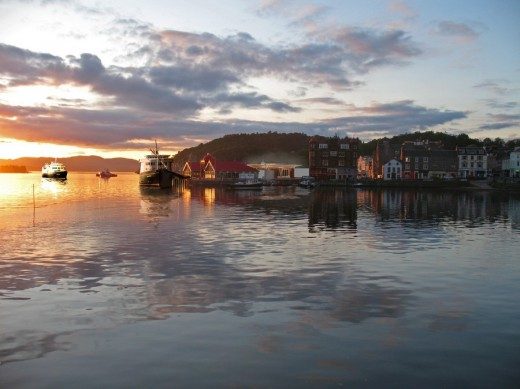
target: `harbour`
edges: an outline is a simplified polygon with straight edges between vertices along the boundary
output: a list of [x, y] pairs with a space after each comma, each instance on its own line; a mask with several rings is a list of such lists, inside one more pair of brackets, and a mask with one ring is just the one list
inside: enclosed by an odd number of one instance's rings
[[[517, 381], [518, 345], [520, 323], [518, 295], [520, 209], [519, 195], [497, 192], [452, 192], [350, 188], [263, 187], [261, 191], [236, 191], [206, 187], [159, 189], [139, 186], [139, 175], [121, 172], [116, 179], [101, 180], [91, 173], [72, 173], [66, 182], [41, 180], [38, 173], [3, 175], [0, 202], [0, 318], [3, 330], [0, 339], [0, 387], [30, 387], [35, 382], [42, 386], [61, 387], [84, 381], [90, 386], [169, 386], [173, 380], [180, 386], [237, 386], [250, 381], [262, 386], [314, 387], [344, 384], [379, 386], [398, 381], [400, 385], [513, 386]], [[32, 188], [35, 184], [36, 218], [32, 224]]]

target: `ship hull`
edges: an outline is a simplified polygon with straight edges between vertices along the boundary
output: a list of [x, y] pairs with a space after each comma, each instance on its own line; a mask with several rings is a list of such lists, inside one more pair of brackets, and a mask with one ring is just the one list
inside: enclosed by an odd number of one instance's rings
[[151, 171], [140, 173], [139, 181], [140, 186], [149, 187], [167, 188], [171, 188], [173, 184], [173, 179], [174, 175], [172, 171], [165, 169], [159, 169], [155, 171]]
[[62, 179], [66, 179], [67, 177], [68, 172], [66, 171], [58, 171], [60, 172], [55, 172], [49, 173], [43, 172], [42, 174], [42, 178]]

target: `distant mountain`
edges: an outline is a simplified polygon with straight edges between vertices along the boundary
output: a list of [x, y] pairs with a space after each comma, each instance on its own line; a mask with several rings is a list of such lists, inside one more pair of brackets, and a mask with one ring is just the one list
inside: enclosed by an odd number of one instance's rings
[[[106, 159], [96, 156], [74, 156], [76, 157], [62, 158], [57, 159], [66, 165], [68, 171], [89, 172], [99, 171], [103, 169], [108, 169], [114, 172], [132, 172], [139, 169], [139, 163], [135, 160], [123, 158], [114, 158]], [[54, 157], [40, 157], [36, 158], [32, 157], [24, 157], [22, 158], [14, 159], [10, 160], [0, 159], [0, 165], [21, 165], [26, 167], [28, 171], [40, 171], [44, 164], [54, 160]]]
[[205, 144], [201, 144], [195, 147], [185, 149], [175, 155], [174, 162], [177, 169], [181, 168], [186, 161], [198, 161], [207, 153], [212, 154], [217, 160], [240, 161], [251, 163], [268, 162], [290, 163], [308, 166], [308, 148], [309, 136], [301, 133], [285, 133], [269, 132], [267, 133], [239, 134], [227, 135], [221, 138], [215, 139]]

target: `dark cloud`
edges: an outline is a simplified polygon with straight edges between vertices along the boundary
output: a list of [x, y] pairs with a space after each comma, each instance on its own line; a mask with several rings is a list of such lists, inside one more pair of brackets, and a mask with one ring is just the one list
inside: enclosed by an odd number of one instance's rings
[[497, 130], [507, 128], [516, 127], [520, 129], [520, 122], [516, 121], [512, 122], [500, 122], [482, 125], [478, 128], [481, 130]]
[[230, 112], [231, 107], [237, 107], [253, 109], [262, 108], [268, 108], [276, 112], [299, 112], [300, 109], [283, 102], [275, 101], [265, 95], [259, 94], [255, 92], [251, 92], [247, 93], [234, 93], [232, 94], [222, 93], [212, 97], [212, 102], [208, 105], [221, 107], [222, 112]]
[[[377, 104], [367, 107], [356, 107], [357, 114], [312, 123], [253, 121], [232, 119], [209, 122], [171, 118], [167, 115], [145, 114], [125, 109], [99, 110], [89, 109], [75, 109], [68, 107], [42, 108], [34, 108], [0, 105], [0, 135], [24, 140], [52, 142], [82, 146], [105, 148], [143, 148], [137, 143], [127, 143], [135, 139], [162, 139], [168, 142], [178, 142], [179, 147], [189, 147], [203, 139], [209, 140], [226, 134], [270, 131], [291, 132], [302, 132], [310, 134], [333, 135], [337, 133], [359, 134], [377, 130], [382, 135], [391, 135], [407, 131], [420, 130], [466, 117], [465, 112], [431, 109], [415, 105], [411, 100], [387, 104]], [[236, 101], [241, 101], [242, 97], [235, 96]], [[263, 104], [273, 104], [267, 99]], [[9, 119], [17, 116], [16, 122]]]
[[503, 102], [496, 99], [486, 99], [484, 101], [488, 107], [496, 109], [513, 109], [517, 107], [518, 107], [518, 103], [514, 101], [511, 101]]
[[495, 130], [514, 127], [520, 128], [520, 114], [488, 114], [487, 116], [492, 123], [488, 123], [480, 126], [479, 129], [484, 130]]
[[365, 73], [373, 68], [385, 65], [401, 65], [406, 63], [412, 58], [420, 55], [422, 51], [417, 44], [413, 42], [411, 37], [402, 30], [390, 30], [382, 31], [366, 29], [344, 27], [332, 32], [334, 41], [342, 46], [347, 56], [348, 63], [358, 72]]
[[162, 85], [190, 91], [214, 91], [220, 89], [225, 89], [229, 84], [239, 83], [240, 80], [229, 71], [210, 68], [203, 66], [194, 67], [186, 66], [157, 66], [149, 69], [148, 73], [153, 83], [157, 85]]

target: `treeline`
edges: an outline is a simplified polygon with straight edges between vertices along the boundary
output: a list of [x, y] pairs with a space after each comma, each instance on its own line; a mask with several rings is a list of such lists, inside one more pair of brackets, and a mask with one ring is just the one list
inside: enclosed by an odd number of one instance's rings
[[486, 138], [482, 140], [470, 137], [466, 134], [453, 135], [442, 132], [426, 131], [428, 132], [418, 132], [401, 134], [390, 138], [386, 137], [372, 140], [361, 144], [360, 149], [360, 154], [365, 155], [370, 155], [375, 151], [377, 143], [386, 140], [392, 144], [399, 145], [407, 141], [426, 141], [435, 142], [440, 141], [446, 149], [455, 149], [457, 146], [462, 147], [473, 145], [494, 149], [501, 148], [511, 149], [520, 146], [520, 139], [517, 139], [506, 141], [500, 138], [490, 139], [492, 138]]
[[[251, 163], [267, 162], [292, 163], [307, 166], [308, 162], [308, 143], [311, 136], [301, 133], [288, 133], [269, 132], [265, 133], [241, 134], [228, 135], [179, 152], [174, 158], [177, 167], [181, 168], [186, 161], [198, 161], [207, 153], [212, 154], [217, 160], [240, 161]], [[401, 134], [390, 138], [386, 137], [360, 143], [360, 155], [372, 155], [376, 148], [377, 142], [388, 140], [391, 144], [400, 145], [406, 141], [440, 141], [448, 150], [471, 145], [484, 146], [492, 149], [503, 148], [511, 149], [520, 146], [520, 139], [505, 141], [500, 138], [491, 139], [487, 138], [482, 140], [470, 137], [466, 134], [453, 135], [442, 132], [427, 131]]]
[[0, 173], [28, 173], [26, 166], [12, 165], [1, 165], [0, 168]]
[[269, 132], [265, 133], [241, 134], [226, 135], [221, 138], [215, 139], [207, 143], [183, 150], [174, 156], [176, 165], [181, 165], [188, 161], [198, 161], [208, 153], [212, 154], [217, 160], [236, 161], [242, 161], [250, 163], [255, 163], [265, 161], [273, 161], [298, 164], [307, 164], [308, 154], [308, 144], [309, 138], [306, 134], [298, 133], [286, 133]]

